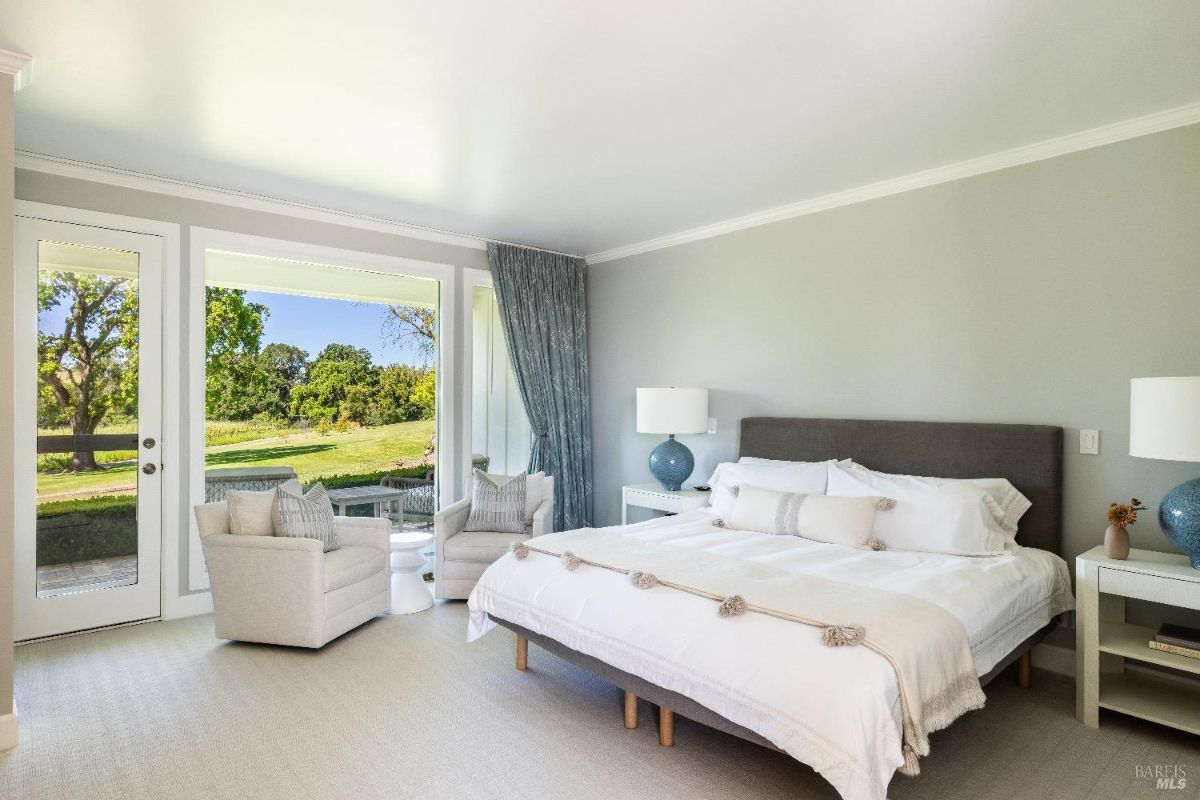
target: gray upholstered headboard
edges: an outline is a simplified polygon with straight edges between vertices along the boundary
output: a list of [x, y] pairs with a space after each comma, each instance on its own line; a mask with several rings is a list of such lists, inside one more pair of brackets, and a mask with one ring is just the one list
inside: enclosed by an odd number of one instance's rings
[[952, 478], [1005, 477], [1033, 503], [1019, 524], [1017, 539], [1021, 544], [1061, 554], [1061, 523], [1063, 472], [1063, 428], [1051, 426], [1008, 424], [920, 422], [865, 420], [750, 417], [741, 420], [740, 447], [741, 456], [810, 461], [849, 457], [868, 468], [884, 472]]

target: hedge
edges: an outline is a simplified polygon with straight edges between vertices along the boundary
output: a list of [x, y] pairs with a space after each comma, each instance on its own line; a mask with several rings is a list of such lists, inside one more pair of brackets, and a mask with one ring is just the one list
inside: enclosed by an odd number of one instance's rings
[[[36, 566], [43, 566], [136, 554], [136, 497], [132, 495], [98, 495], [66, 500], [59, 500], [38, 504]], [[318, 479], [329, 489], [378, 484], [384, 476], [423, 477], [432, 467], [422, 466], [376, 472], [327, 476]], [[355, 516], [370, 514], [372, 510], [369, 505], [348, 509]]]

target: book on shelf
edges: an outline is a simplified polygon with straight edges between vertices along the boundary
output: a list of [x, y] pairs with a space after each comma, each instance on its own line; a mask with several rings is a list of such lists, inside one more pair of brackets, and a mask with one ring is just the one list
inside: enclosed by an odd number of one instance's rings
[[1159, 628], [1154, 640], [1155, 642], [1194, 650], [1200, 650], [1200, 629], [1179, 625], [1164, 623]]
[[1200, 660], [1200, 649], [1188, 647], [1184, 647], [1157, 641], [1152, 639], [1149, 643], [1150, 648], [1164, 652], [1195, 659]]

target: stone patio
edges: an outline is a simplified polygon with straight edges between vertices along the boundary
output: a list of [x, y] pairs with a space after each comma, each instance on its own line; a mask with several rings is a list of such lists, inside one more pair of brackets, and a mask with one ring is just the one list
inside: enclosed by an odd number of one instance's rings
[[48, 597], [65, 594], [131, 585], [137, 583], [137, 555], [129, 555], [37, 567], [37, 597]]

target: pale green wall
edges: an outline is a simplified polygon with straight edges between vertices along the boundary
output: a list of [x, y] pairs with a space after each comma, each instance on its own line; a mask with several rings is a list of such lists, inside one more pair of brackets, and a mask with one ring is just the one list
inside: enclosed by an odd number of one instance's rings
[[[715, 462], [736, 457], [738, 420], [745, 415], [771, 415], [1053, 424], [1066, 428], [1065, 554], [1068, 558], [1101, 542], [1106, 504], [1135, 495], [1155, 506], [1167, 489], [1200, 473], [1200, 466], [1128, 457], [1128, 380], [1134, 376], [1200, 375], [1200, 126], [1194, 126], [594, 266], [589, 271], [590, 350], [595, 449], [595, 503], [598, 525], [618, 522], [620, 484], [650, 480], [644, 461], [657, 439], [635, 434], [635, 386], [697, 385], [711, 388], [711, 410], [721, 426], [718, 435], [680, 437], [698, 456], [693, 482], [704, 481]], [[1171, 551], [1149, 512], [1133, 531], [1134, 546]], [[1101, 455], [1078, 455], [1078, 428], [1101, 429]]]

